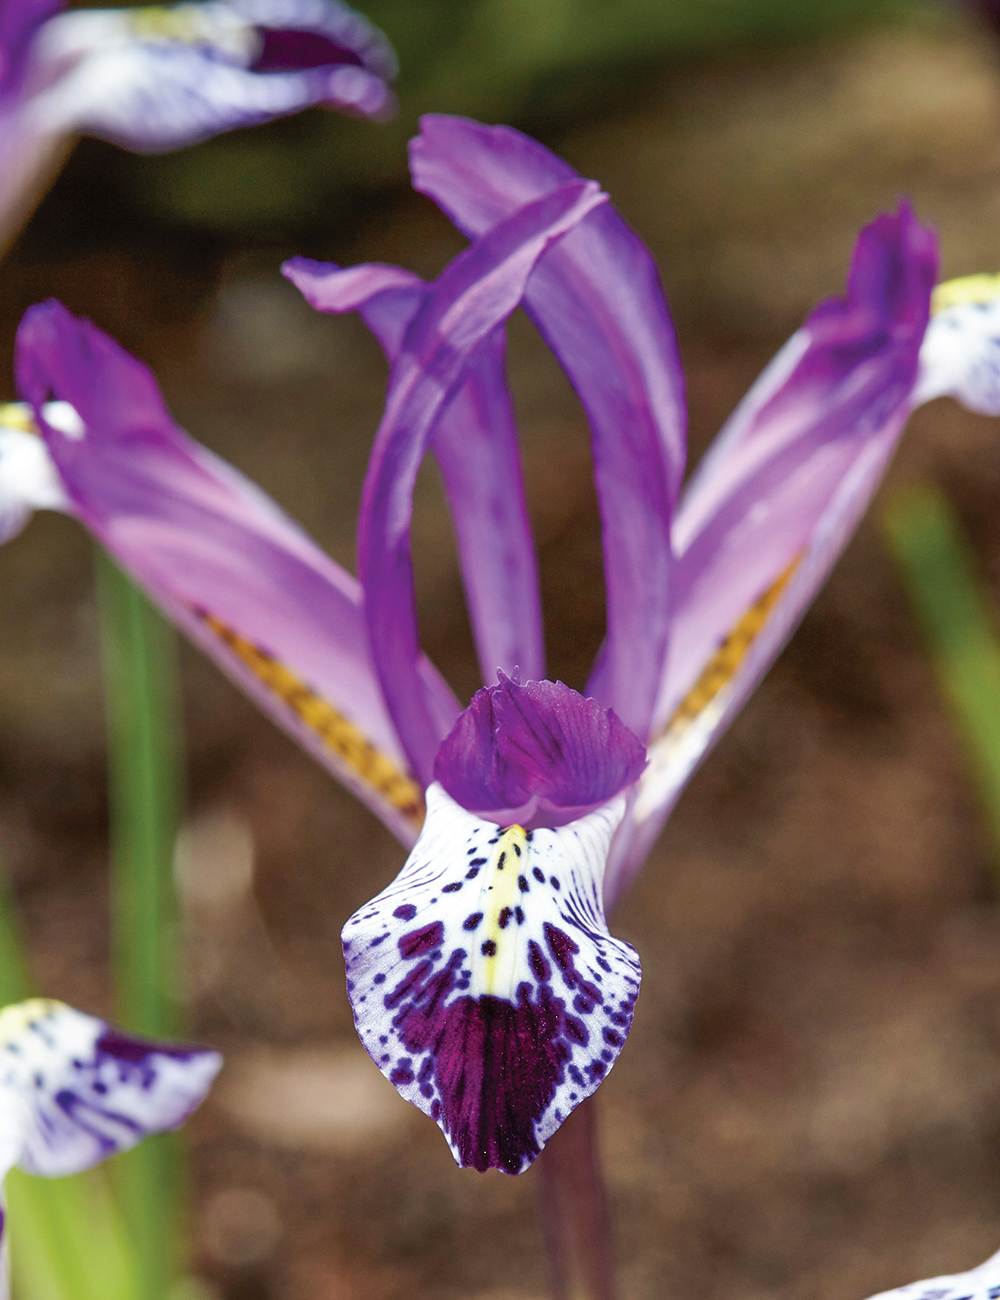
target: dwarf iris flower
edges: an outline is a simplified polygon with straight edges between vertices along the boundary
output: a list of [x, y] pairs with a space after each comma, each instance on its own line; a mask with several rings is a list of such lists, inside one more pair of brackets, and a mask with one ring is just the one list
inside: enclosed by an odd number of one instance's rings
[[[176, 1043], [157, 1043], [122, 1034], [103, 1021], [52, 1000], [34, 999], [0, 1009], [0, 1182], [15, 1165], [31, 1174], [53, 1177], [79, 1173], [118, 1152], [129, 1149], [148, 1135], [179, 1127], [202, 1101], [222, 1063], [215, 1051]], [[3, 1264], [0, 1273], [0, 1300], [8, 1296], [7, 1236], [0, 1207]]]
[[[411, 148], [412, 177], [472, 241], [433, 284], [391, 265], [343, 268], [295, 259], [285, 272], [321, 311], [361, 310], [392, 364], [386, 410], [374, 442], [358, 523], [359, 580], [334, 564], [260, 491], [174, 426], [150, 373], [99, 330], [52, 302], [30, 309], [17, 336], [16, 371], [25, 406], [8, 407], [0, 440], [0, 507], [10, 533], [38, 506], [75, 514], [176, 622], [276, 720], [368, 804], [411, 852], [399, 876], [344, 926], [349, 991], [363, 1044], [397, 1089], [440, 1124], [459, 1163], [517, 1173], [529, 1165], [565, 1117], [597, 1087], [625, 1045], [641, 976], [636, 951], [610, 934], [605, 917], [639, 869], [686, 781], [766, 672], [837, 559], [874, 492], [914, 404], [949, 391], [976, 408], [999, 412], [997, 282], [977, 279], [937, 290], [940, 310], [928, 328], [937, 244], [905, 204], [861, 231], [843, 297], [821, 303], [758, 379], [682, 492], [685, 441], [683, 383], [671, 321], [651, 255], [599, 191], [541, 145], [511, 129], [431, 116]], [[583, 694], [546, 678], [536, 566], [504, 366], [504, 321], [522, 303], [570, 377], [589, 418], [605, 555], [607, 637]], [[429, 449], [438, 457], [448, 494], [484, 685], [466, 709], [419, 650], [409, 536], [415, 474]]]
[[64, 0], [0, 0], [0, 235], [10, 238], [59, 166], [76, 135], [90, 134], [143, 154], [179, 149], [234, 128], [255, 125], [317, 104], [373, 119], [392, 115], [396, 60], [387, 39], [361, 16], [337, 0], [218, 0], [147, 8], [61, 11]]

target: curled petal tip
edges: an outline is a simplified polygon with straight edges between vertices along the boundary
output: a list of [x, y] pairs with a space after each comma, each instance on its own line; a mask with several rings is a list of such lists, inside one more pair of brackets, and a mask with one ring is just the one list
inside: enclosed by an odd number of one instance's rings
[[499, 671], [497, 685], [478, 692], [442, 744], [435, 762], [434, 777], [460, 806], [496, 820], [570, 820], [607, 801], [638, 779], [646, 764], [645, 747], [612, 711], [559, 682], [540, 681], [521, 683], [516, 669], [512, 678]]
[[503, 830], [464, 811], [436, 784], [428, 790], [428, 816], [423, 833], [399, 876], [385, 891], [348, 921], [343, 933], [349, 992], [360, 1037], [369, 1054], [402, 1095], [439, 1123], [459, 1164], [515, 1174], [527, 1168], [568, 1114], [599, 1085], [623, 1048], [639, 987], [641, 969], [634, 949], [608, 934], [600, 891], [609, 844], [625, 810], [621, 799], [562, 829], [527, 831], [516, 825]]

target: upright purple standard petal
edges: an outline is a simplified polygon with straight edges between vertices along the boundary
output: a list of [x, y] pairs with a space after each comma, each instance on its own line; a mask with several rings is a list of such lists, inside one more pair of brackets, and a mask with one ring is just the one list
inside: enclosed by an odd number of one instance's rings
[[370, 1056], [399, 1091], [440, 1125], [459, 1164], [516, 1174], [528, 1166], [566, 1116], [599, 1085], [621, 1051], [631, 1023], [641, 975], [637, 956], [630, 946], [608, 935], [601, 898], [601, 882], [609, 843], [625, 809], [623, 797], [560, 829], [501, 828], [461, 809], [438, 784], [428, 789], [428, 818], [418, 843], [396, 881], [350, 919], [342, 931], [349, 990], [359, 1035]]
[[[519, 667], [525, 677], [540, 678], [544, 675], [544, 650], [536, 555], [527, 514], [514, 416], [504, 374], [505, 339], [502, 329], [496, 329], [470, 357], [465, 379], [438, 420], [432, 446], [443, 476], [455, 526], [461, 568], [483, 680], [492, 680], [498, 668], [510, 672]], [[282, 270], [316, 309], [332, 313], [359, 310], [393, 365], [402, 350], [405, 331], [424, 298], [425, 286], [415, 274], [376, 264], [344, 269], [295, 257]]]
[[619, 837], [605, 883], [609, 907], [638, 870], [684, 784], [769, 669], [842, 552], [882, 478], [908, 414], [936, 268], [936, 241], [904, 204], [897, 215], [881, 217], [860, 236], [845, 299], [824, 303], [765, 371], [697, 472], [683, 501], [676, 526], [678, 602], [669, 668], [658, 708], [658, 729], [649, 747], [650, 764], [640, 781], [626, 833]]
[[[174, 620], [285, 728], [374, 809], [405, 843], [412, 843], [422, 816], [421, 789], [406, 775], [403, 757], [372, 669], [358, 583], [325, 555], [256, 488], [174, 426], [149, 371], [88, 322], [75, 320], [60, 304], [50, 303], [30, 309], [20, 327], [16, 349], [17, 382], [32, 402], [73, 511]], [[424, 706], [444, 735], [459, 710], [457, 701], [425, 659], [416, 664], [413, 689], [425, 695]], [[66, 434], [49, 421], [44, 403], [53, 395], [70, 404], [80, 427]]]
[[501, 673], [497, 686], [479, 691], [443, 743], [435, 760], [434, 777], [461, 807], [497, 822], [560, 824], [578, 818], [633, 784], [646, 766], [644, 747], [613, 713], [558, 682], [512, 680]]
[[460, 256], [448, 267], [427, 295], [407, 331], [404, 349], [393, 373], [385, 413], [377, 433], [363, 493], [358, 535], [359, 564], [373, 657], [392, 719], [413, 767], [425, 784], [430, 782], [435, 754], [445, 733], [430, 714], [415, 676], [419, 658], [409, 532], [415, 477], [439, 419], [462, 378], [466, 361], [516, 307], [539, 256], [606, 198], [595, 184], [577, 181], [525, 207]]
[[179, 1127], [204, 1098], [222, 1062], [217, 1052], [189, 1045], [156, 1043], [120, 1034], [104, 1022], [57, 1002], [38, 999], [5, 1008], [0, 1014], [0, 1099], [7, 1129], [12, 1115], [18, 1117], [17, 1164], [30, 1173], [56, 1177], [81, 1171], [115, 1153], [130, 1148], [149, 1134]]
[[[587, 692], [614, 709], [628, 727], [645, 740], [662, 674], [669, 632], [672, 506], [683, 474], [685, 417], [682, 377], [673, 330], [654, 263], [640, 240], [609, 205], [596, 212], [543, 257], [525, 293], [525, 307], [567, 372], [587, 412], [591, 426], [596, 483], [603, 526], [608, 622], [607, 641]], [[410, 145], [413, 186], [433, 199], [469, 237], [479, 237], [524, 204], [574, 179], [574, 170], [541, 145], [509, 127], [488, 127], [463, 119], [429, 115], [421, 120], [421, 135]]]

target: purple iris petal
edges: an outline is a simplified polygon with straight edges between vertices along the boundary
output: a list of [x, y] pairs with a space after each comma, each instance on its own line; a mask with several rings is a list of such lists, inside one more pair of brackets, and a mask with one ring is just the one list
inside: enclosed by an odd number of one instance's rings
[[[293, 670], [299, 678], [355, 724], [372, 744], [402, 766], [402, 755], [370, 663], [359, 584], [331, 560], [260, 491], [174, 426], [150, 372], [89, 322], [77, 320], [60, 304], [52, 302], [31, 308], [18, 331], [15, 362], [20, 390], [32, 404], [75, 513], [173, 619], [281, 724], [363, 798], [405, 842], [412, 842], [413, 829], [379, 798], [364, 779], [254, 675], [205, 622], [209, 615]], [[443, 736], [459, 711], [457, 701], [425, 659], [415, 665], [413, 685]], [[84, 423], [85, 435], [75, 440], [46, 425], [41, 405], [52, 396], [70, 402]]]
[[[693, 481], [677, 523], [689, 546], [679, 556], [678, 573], [684, 575], [689, 552], [703, 568], [704, 580], [682, 586], [689, 596], [678, 609], [671, 672], [665, 683], [662, 716], [667, 719], [719, 640], [762, 589], [794, 561], [796, 568], [725, 690], [674, 740], [670, 731], [650, 747], [650, 766], [642, 778], [629, 825], [616, 844], [605, 885], [609, 908], [637, 873], [689, 777], [765, 675], [843, 551], [880, 482], [910, 410], [910, 394], [936, 272], [936, 241], [904, 205], [895, 217], [883, 216], [861, 233], [845, 300], [824, 304], [764, 374]], [[712, 543], [702, 551], [694, 543], [706, 533]]]
[[457, 258], [429, 291], [407, 331], [405, 347], [393, 372], [385, 413], [377, 433], [363, 493], [358, 534], [359, 565], [373, 657], [391, 717], [413, 767], [425, 783], [429, 783], [438, 746], [445, 733], [430, 714], [415, 678], [419, 657], [409, 532], [414, 481], [436, 424], [462, 377], [466, 360], [516, 307], [539, 256], [606, 198], [594, 183], [575, 182], [525, 207]]
[[[646, 738], [663, 666], [669, 633], [672, 506], [683, 474], [685, 416], [682, 377], [673, 330], [654, 263], [640, 240], [609, 204], [594, 213], [542, 259], [525, 293], [525, 307], [567, 372], [587, 412], [591, 425], [596, 484], [603, 524], [608, 622], [607, 642], [587, 692], [615, 710], [636, 735]], [[576, 175], [568, 165], [538, 143], [507, 127], [486, 127], [457, 117], [423, 117], [420, 136], [410, 145], [413, 186], [433, 199], [468, 236], [477, 238], [523, 204], [566, 183]]]
[[646, 764], [644, 747], [612, 712], [559, 682], [530, 681], [523, 684], [500, 673], [498, 685], [478, 691], [441, 746], [435, 762], [434, 777], [460, 806], [497, 821], [547, 821], [546, 813], [562, 814], [558, 821], [567, 821], [606, 801], [636, 781]]
[[746, 609], [807, 544], [836, 491], [875, 439], [894, 445], [906, 418], [937, 269], [936, 241], [904, 203], [896, 216], [882, 216], [860, 233], [844, 297], [821, 304], [758, 381], [706, 456], [683, 497], [674, 532], [677, 555], [674, 626], [668, 672], [657, 708], [657, 723], [665, 722], [696, 678], [708, 656]]
[[5, 0], [0, 5], [0, 102], [17, 91], [22, 83], [28, 65], [30, 45], [39, 27], [50, 18], [63, 9], [65, 0]]
[[[537, 561], [527, 513], [514, 416], [504, 373], [505, 339], [499, 328], [482, 343], [469, 360], [466, 378], [439, 419], [433, 437], [433, 449], [443, 475], [456, 530], [459, 558], [483, 680], [492, 680], [498, 668], [511, 673], [518, 666], [526, 677], [543, 678], [545, 666]], [[399, 357], [406, 329], [424, 299], [424, 282], [407, 272], [379, 265], [342, 268], [297, 257], [284, 265], [283, 271], [317, 309], [334, 313], [359, 309], [393, 365]]]

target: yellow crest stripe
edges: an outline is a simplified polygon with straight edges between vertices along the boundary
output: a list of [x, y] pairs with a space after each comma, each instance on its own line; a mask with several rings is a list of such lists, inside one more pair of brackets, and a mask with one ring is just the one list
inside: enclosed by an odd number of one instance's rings
[[35, 423], [31, 407], [26, 403], [0, 403], [0, 427], [9, 428], [37, 435], [39, 431]]
[[931, 303], [931, 314], [934, 315], [951, 307], [962, 305], [986, 304], [1000, 298], [1000, 275], [981, 273], [951, 280], [937, 285], [932, 292]]
[[699, 677], [656, 740], [669, 733], [676, 734], [686, 729], [733, 678], [755, 639], [763, 627], [799, 564], [801, 557], [797, 556], [778, 578], [743, 614], [713, 654]]
[[201, 620], [279, 701], [294, 714], [345, 765], [418, 831], [422, 825], [425, 813], [422, 788], [365, 737], [362, 731], [279, 660], [242, 636], [220, 620], [205, 611], [197, 611]]

